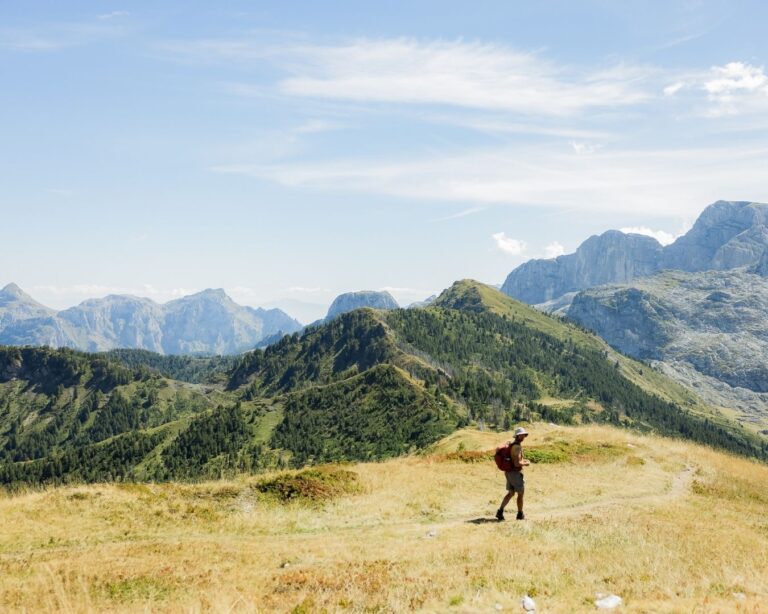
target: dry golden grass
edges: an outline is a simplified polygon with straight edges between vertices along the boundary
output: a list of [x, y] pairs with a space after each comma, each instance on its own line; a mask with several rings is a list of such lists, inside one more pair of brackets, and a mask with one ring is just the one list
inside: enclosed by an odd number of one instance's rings
[[260, 485], [275, 475], [193, 485], [101, 485], [60, 488], [0, 498], [0, 607], [1, 611], [128, 612], [337, 612], [475, 612], [520, 611], [519, 600], [526, 592], [535, 598], [540, 612], [592, 612], [596, 593], [616, 593], [624, 599], [624, 612], [768, 612], [768, 467], [682, 442], [639, 436], [606, 427], [563, 428], [533, 424], [528, 450], [566, 450], [567, 460], [532, 465], [527, 472], [526, 521], [489, 522], [503, 493], [503, 475], [468, 451], [489, 451], [504, 441], [506, 435], [465, 430], [451, 436], [422, 456], [328, 469], [333, 476], [357, 475], [353, 486], [332, 499], [298, 498], [285, 504]]

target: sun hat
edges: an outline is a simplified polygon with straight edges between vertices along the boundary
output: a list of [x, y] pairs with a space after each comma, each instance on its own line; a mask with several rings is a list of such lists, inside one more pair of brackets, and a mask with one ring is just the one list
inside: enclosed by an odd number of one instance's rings
[[514, 434], [516, 437], [522, 435], [528, 435], [528, 432], [522, 427], [518, 427], [514, 432]]

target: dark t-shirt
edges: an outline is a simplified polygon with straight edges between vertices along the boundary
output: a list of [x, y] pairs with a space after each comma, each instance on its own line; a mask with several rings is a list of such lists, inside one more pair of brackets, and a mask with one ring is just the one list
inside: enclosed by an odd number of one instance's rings
[[520, 472], [524, 471], [523, 470], [522, 462], [523, 458], [523, 451], [521, 443], [513, 443], [510, 447], [510, 454], [514, 468], [513, 471]]

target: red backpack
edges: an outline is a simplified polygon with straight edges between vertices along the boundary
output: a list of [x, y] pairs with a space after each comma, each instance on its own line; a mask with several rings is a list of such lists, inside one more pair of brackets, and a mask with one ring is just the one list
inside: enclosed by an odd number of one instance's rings
[[495, 462], [499, 470], [506, 472], [513, 471], [515, 468], [512, 461], [511, 454], [511, 445], [509, 443], [497, 448], [494, 457]]

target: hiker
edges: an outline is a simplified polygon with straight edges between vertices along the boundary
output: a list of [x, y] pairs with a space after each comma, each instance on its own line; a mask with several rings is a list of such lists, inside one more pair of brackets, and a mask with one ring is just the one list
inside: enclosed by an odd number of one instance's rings
[[500, 521], [504, 521], [504, 509], [516, 492], [517, 494], [517, 510], [516, 520], [524, 520], [523, 504], [525, 484], [524, 486], [523, 468], [529, 465], [529, 461], [525, 460], [523, 456], [522, 443], [528, 435], [527, 431], [523, 427], [518, 427], [514, 433], [515, 437], [514, 441], [508, 443], [509, 459], [511, 462], [511, 470], [505, 472], [507, 493], [501, 503], [500, 507], [496, 513], [496, 518]]

